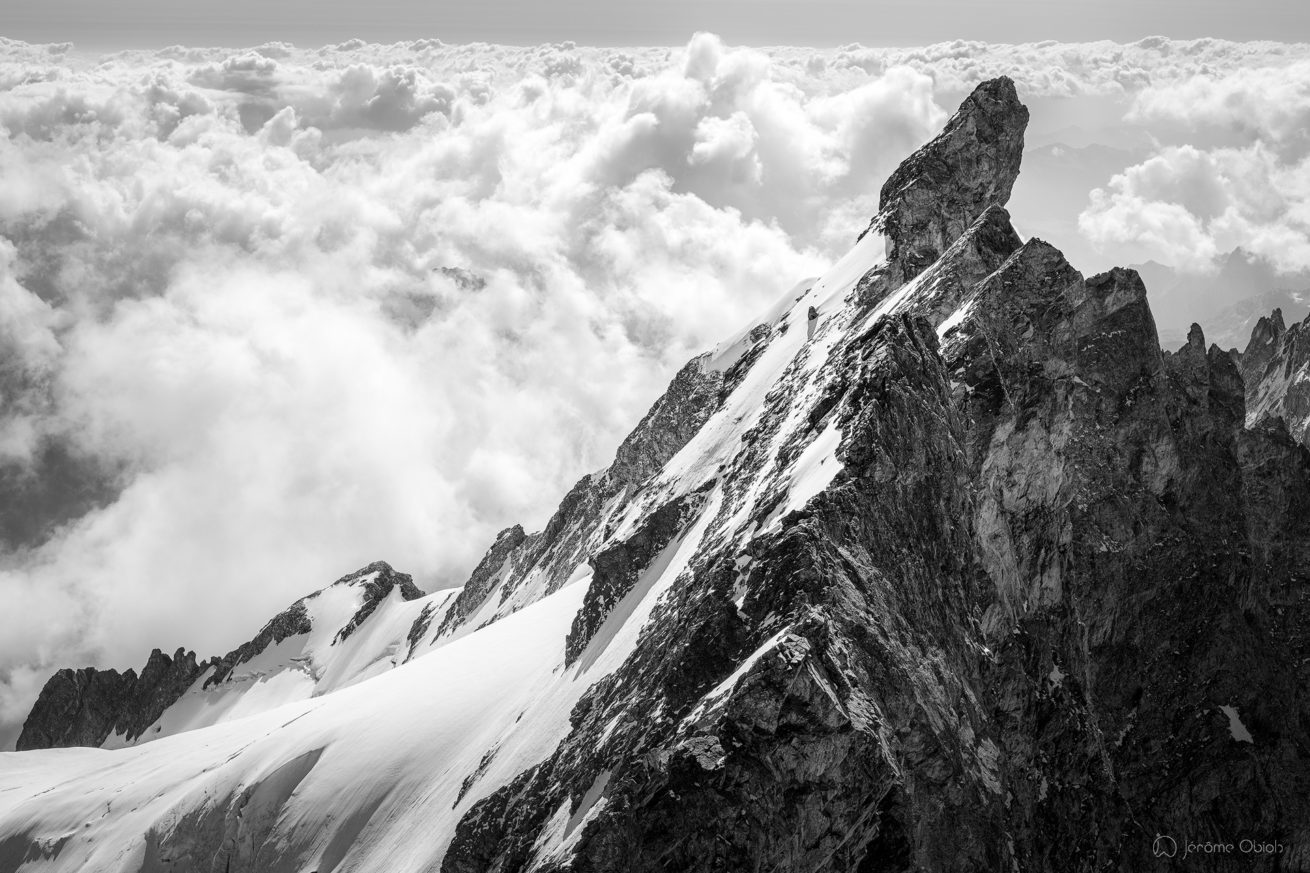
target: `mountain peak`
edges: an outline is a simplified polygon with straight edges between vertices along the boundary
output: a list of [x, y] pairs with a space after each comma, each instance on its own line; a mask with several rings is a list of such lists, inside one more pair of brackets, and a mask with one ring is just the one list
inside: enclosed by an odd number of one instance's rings
[[1310, 319], [1287, 326], [1281, 308], [1274, 308], [1268, 316], [1262, 316], [1255, 325], [1246, 348], [1237, 358], [1245, 385], [1248, 426], [1254, 426], [1263, 419], [1280, 418], [1285, 421], [1285, 428], [1293, 439], [1310, 446], [1310, 323]]
[[1013, 81], [1005, 76], [982, 82], [963, 102], [941, 132], [902, 163], [881, 188], [878, 214], [868, 228], [887, 235], [889, 261], [900, 264], [905, 279], [916, 275], [934, 260], [980, 216], [989, 205], [1004, 206], [1018, 177], [1029, 111], [1019, 100]]
[[[1086, 278], [1049, 242], [1018, 239], [1003, 205], [1017, 176], [1027, 115], [1008, 79], [980, 85], [944, 129], [888, 179], [875, 231], [820, 277], [794, 285], [761, 320], [684, 368], [603, 471], [581, 477], [542, 531], [502, 530], [464, 587], [411, 601], [383, 564], [300, 600], [253, 642], [194, 681], [183, 700], [145, 729], [170, 739], [115, 757], [55, 753], [13, 763], [23, 778], [0, 797], [0, 857], [48, 858], [62, 870], [107, 869], [129, 856], [152, 870], [202, 857], [215, 869], [348, 869], [469, 873], [577, 870], [779, 870], [1066, 871], [1093, 857], [1120, 871], [1152, 868], [1152, 834], [1208, 833], [1215, 824], [1283, 843], [1295, 867], [1310, 767], [1286, 750], [1309, 745], [1302, 664], [1310, 663], [1305, 584], [1310, 577], [1310, 454], [1289, 439], [1289, 412], [1310, 412], [1307, 324], [1289, 327], [1263, 370], [1271, 415], [1243, 429], [1243, 381], [1233, 360], [1194, 329], [1189, 346], [1163, 355], [1141, 275], [1120, 267]], [[101, 723], [97, 704], [135, 692], [121, 674], [67, 671], [53, 680], [39, 737], [98, 744], [69, 719]], [[372, 602], [377, 608], [347, 640], [336, 632]]]

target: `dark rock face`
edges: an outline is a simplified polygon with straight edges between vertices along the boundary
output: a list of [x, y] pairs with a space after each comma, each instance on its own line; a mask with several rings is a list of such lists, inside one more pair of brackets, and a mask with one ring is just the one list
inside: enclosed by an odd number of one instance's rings
[[[1306, 777], [1299, 766], [1282, 788], [1260, 782], [1266, 769], [1287, 756], [1274, 739], [1247, 749], [1231, 735], [1220, 707], [1231, 706], [1253, 722], [1259, 698], [1285, 699], [1287, 659], [1306, 643], [1293, 643], [1275, 605], [1303, 586], [1305, 563], [1267, 564], [1250, 560], [1265, 537], [1303, 539], [1303, 524], [1254, 532], [1251, 502], [1268, 503], [1262, 473], [1244, 461], [1253, 437], [1242, 429], [1242, 383], [1228, 355], [1206, 345], [1198, 329], [1180, 354], [1160, 357], [1140, 282], [1132, 272], [1116, 271], [1081, 283], [1050, 253], [1030, 244], [992, 279], [999, 318], [979, 324], [976, 351], [1001, 349], [992, 396], [974, 391], [968, 417], [976, 429], [971, 448], [988, 485], [975, 512], [981, 562], [998, 589], [982, 620], [993, 657], [983, 660], [985, 699], [991, 700], [1020, 869], [1146, 869], [1154, 833], [1266, 834], [1303, 842], [1297, 813], [1272, 817], [1292, 783]], [[1305, 460], [1290, 459], [1280, 478], [1296, 482], [1306, 475]], [[1032, 328], [1031, 354], [1012, 354], [1010, 340]], [[992, 363], [979, 356], [965, 382], [979, 386]], [[947, 367], [970, 358], [968, 343], [946, 358]], [[1034, 293], [1049, 278], [1060, 296]], [[1206, 869], [1241, 869], [1248, 859]], [[1292, 646], [1268, 645], [1275, 634]]]
[[207, 665], [197, 665], [195, 653], [179, 649], [171, 658], [155, 648], [139, 676], [132, 670], [123, 672], [90, 668], [61, 670], [48, 680], [25, 724], [16, 745], [17, 751], [72, 746], [100, 746], [111, 734], [120, 733], [132, 740], [141, 735], [195, 680]]
[[497, 582], [507, 560], [522, 544], [526, 538], [523, 528], [517, 524], [500, 532], [463, 587], [452, 609], [445, 616], [437, 633], [442, 633], [457, 624], [486, 599]]
[[411, 601], [425, 596], [425, 592], [415, 586], [410, 575], [396, 572], [388, 563], [379, 561], [368, 565], [364, 568], [338, 580], [334, 585], [362, 584], [365, 594], [360, 607], [344, 627], [338, 631], [335, 641], [340, 642], [348, 638], [374, 611], [393, 589], [399, 589], [403, 601]]
[[881, 188], [879, 210], [869, 229], [883, 232], [888, 239], [890, 261], [902, 265], [902, 280], [907, 280], [937, 259], [990, 204], [1003, 205], [1009, 198], [1020, 168], [1028, 111], [1018, 99], [1014, 85], [1007, 77], [984, 82], [967, 98], [940, 134], [903, 163]]
[[58, 671], [44, 686], [17, 742], [17, 750], [100, 744], [109, 735], [117, 718], [121, 703], [135, 684], [135, 673], [121, 674], [114, 670], [97, 671], [91, 667], [78, 670], [66, 669]]
[[685, 527], [689, 519], [703, 502], [703, 491], [669, 502], [649, 515], [629, 538], [605, 547], [589, 560], [593, 575], [582, 607], [577, 614], [565, 642], [565, 664], [571, 666], [621, 599], [631, 591], [639, 576]]
[[[224, 656], [213, 658], [203, 666], [214, 666], [214, 671], [205, 681], [205, 688], [224, 682], [236, 667], [253, 659], [269, 647], [291, 637], [308, 633], [313, 629], [306, 602], [318, 596], [316, 592], [296, 602], [269, 621], [254, 638]], [[424, 592], [415, 586], [410, 575], [397, 572], [387, 562], [377, 561], [335, 581], [332, 586], [352, 586], [364, 589], [361, 604], [354, 615], [335, 635], [334, 644], [343, 642], [370, 616], [393, 589], [399, 589], [403, 600], [408, 601], [424, 597]]]
[[1244, 376], [1253, 376], [1252, 382], [1257, 382], [1269, 363], [1282, 352], [1283, 340], [1287, 332], [1282, 310], [1275, 308], [1269, 316], [1263, 316], [1257, 321], [1245, 350], [1240, 357]]
[[609, 475], [630, 486], [638, 485], [657, 472], [698, 432], [711, 412], [717, 407], [722, 379], [720, 374], [704, 369], [704, 355], [689, 362], [676, 374], [669, 387], [618, 449]]
[[578, 565], [585, 562], [604, 537], [610, 514], [648, 478], [658, 472], [698, 431], [723, 401], [724, 389], [742, 370], [724, 373], [706, 368], [707, 354], [688, 361], [617, 451], [614, 463], [602, 473], [585, 475], [568, 493], [542, 532], [525, 536], [519, 526], [501, 532], [443, 620], [438, 632], [445, 635], [466, 624], [495, 596], [499, 607], [483, 624], [528, 603], [535, 593], [555, 591], [565, 583]]
[[[128, 743], [137, 739], [208, 670], [204, 688], [223, 683], [236, 667], [253, 659], [270, 646], [296, 635], [308, 633], [313, 627], [305, 603], [316, 593], [295, 603], [269, 621], [254, 638], [225, 655], [197, 663], [195, 652], [179, 649], [171, 658], [155, 648], [139, 676], [131, 669], [121, 674], [114, 670], [60, 670], [45, 685], [25, 724], [16, 746], [20, 750], [74, 746], [100, 746], [112, 735], [122, 735]], [[346, 640], [395, 588], [406, 601], [425, 596], [408, 574], [398, 573], [384, 562], [376, 562], [338, 580], [333, 585], [357, 585], [365, 589], [360, 608], [337, 633], [334, 644]]]
[[295, 603], [269, 621], [255, 637], [223, 656], [212, 659], [214, 673], [205, 680], [205, 687], [216, 685], [227, 679], [235, 667], [254, 658], [270, 646], [275, 645], [290, 637], [311, 632], [312, 626], [308, 612], [302, 600]]
[[[831, 351], [832, 371], [809, 422], [838, 421], [842, 469], [826, 490], [739, 546], [710, 532], [653, 615], [627, 665], [594, 684], [572, 713], [572, 731], [551, 757], [471, 807], [441, 867], [447, 873], [534, 870], [1080, 871], [1157, 869], [1154, 838], [1279, 841], [1279, 857], [1207, 856], [1199, 869], [1310, 869], [1310, 704], [1310, 487], [1310, 455], [1273, 421], [1246, 430], [1242, 377], [1230, 356], [1206, 344], [1199, 328], [1177, 354], [1162, 354], [1140, 276], [1121, 268], [1086, 280], [1044, 241], [1019, 242], [1001, 208], [1014, 178], [1025, 120], [1006, 81], [982, 85], [940, 137], [903, 165], [883, 191], [891, 260], [862, 279], [852, 322], [884, 312]], [[731, 484], [773, 432], [761, 424], [721, 475]], [[554, 813], [569, 813], [567, 855], [546, 853]], [[767, 399], [766, 423], [794, 402], [786, 378]], [[917, 275], [918, 291], [900, 304], [892, 294]], [[574, 631], [596, 624], [584, 605]], [[935, 329], [963, 306], [966, 319]]]
[[1310, 318], [1286, 328], [1281, 309], [1274, 309], [1270, 316], [1260, 318], [1251, 334], [1250, 342], [1238, 359], [1244, 384], [1248, 424], [1254, 424], [1265, 417], [1281, 419], [1294, 440], [1310, 446]]

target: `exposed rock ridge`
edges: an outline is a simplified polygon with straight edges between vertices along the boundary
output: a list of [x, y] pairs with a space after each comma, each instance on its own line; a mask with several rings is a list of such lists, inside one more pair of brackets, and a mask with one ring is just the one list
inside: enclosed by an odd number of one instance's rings
[[1289, 327], [1285, 325], [1281, 309], [1274, 309], [1270, 316], [1263, 317], [1257, 322], [1245, 351], [1237, 357], [1244, 382], [1248, 425], [1254, 425], [1264, 418], [1279, 418], [1293, 439], [1310, 446], [1310, 317]]
[[442, 635], [462, 626], [470, 630], [514, 611], [561, 587], [603, 542], [610, 517], [643, 482], [656, 473], [694, 436], [722, 402], [724, 385], [731, 375], [708, 367], [709, 355], [701, 354], [680, 368], [667, 389], [618, 448], [614, 462], [603, 472], [585, 475], [568, 493], [542, 531], [521, 537], [521, 527], [510, 545], [503, 531], [471, 576], [438, 630]]
[[647, 516], [631, 536], [619, 542], [608, 545], [589, 559], [593, 576], [582, 606], [577, 613], [565, 643], [565, 664], [571, 667], [619, 601], [631, 591], [639, 576], [685, 527], [691, 515], [703, 504], [704, 492], [700, 491], [669, 502]]
[[[203, 675], [206, 689], [223, 683], [237, 666], [248, 662], [270, 647], [292, 636], [311, 632], [312, 626], [306, 602], [317, 596], [317, 592], [299, 600], [267, 622], [255, 637], [225, 655], [197, 662], [195, 652], [179, 649], [171, 658], [155, 648], [139, 676], [132, 668], [124, 672], [91, 668], [60, 670], [48, 680], [26, 720], [16, 748], [21, 750], [74, 746], [101, 746], [113, 735], [129, 742], [135, 741]], [[408, 575], [394, 571], [386, 562], [375, 562], [334, 582], [332, 586], [355, 585], [364, 588], [361, 605], [349, 621], [336, 633], [335, 642], [342, 642], [361, 626], [392, 590], [398, 588], [404, 601], [424, 596]]]
[[500, 574], [509, 558], [528, 538], [520, 524], [501, 531], [473, 571], [457, 597], [454, 608], [445, 615], [437, 633], [442, 634], [465, 619], [471, 611], [486, 600], [492, 589], [500, 580]]
[[337, 633], [335, 642], [345, 641], [375, 610], [378, 606], [394, 589], [399, 589], [402, 601], [409, 601], [425, 597], [425, 592], [414, 585], [410, 575], [396, 572], [387, 562], [379, 561], [370, 564], [360, 570], [339, 579], [333, 585], [361, 585], [365, 591], [362, 603], [356, 613]]
[[[993, 102], [971, 98], [944, 145], [936, 140], [899, 172], [901, 199], [888, 198], [899, 228], [929, 228], [929, 247], [904, 246], [859, 282], [860, 307], [832, 317], [854, 325], [868, 314], [883, 315], [833, 350], [810, 430], [835, 415], [846, 433], [860, 410], [881, 437], [843, 440], [843, 468], [821, 500], [837, 489], [850, 498], [820, 522], [809, 509], [784, 516], [781, 532], [759, 535], [739, 554], [713, 532], [654, 619], [625, 669], [598, 683], [573, 712], [574, 731], [552, 758], [471, 809], [442, 865], [447, 873], [558, 868], [535, 849], [561, 797], [569, 809], [606, 772], [603, 811], [585, 826], [570, 864], [579, 869], [854, 869], [866, 855], [912, 858], [914, 813], [895, 788], [908, 764], [883, 748], [878, 723], [888, 717], [939, 726], [909, 733], [922, 765], [939, 771], [932, 795], [917, 803], [941, 828], [955, 822], [978, 863], [999, 860], [977, 813], [998, 788], [997, 746], [980, 735], [986, 713], [972, 707], [959, 734], [961, 715], [934, 701], [977, 699], [967, 680], [978, 673], [968, 627], [978, 571], [968, 561], [968, 491], [949, 488], [964, 475], [959, 426], [941, 409], [951, 395], [932, 328], [967, 301], [971, 286], [997, 269], [1020, 245], [1003, 208], [1018, 160], [1000, 162], [1010, 180], [982, 185], [980, 196], [956, 198], [945, 215], [918, 194], [985, 162], [962, 155], [974, 115]], [[749, 498], [749, 480], [768, 467], [768, 446], [801, 385], [791, 371], [768, 397], [763, 426], [743, 437], [743, 450], [721, 474], [726, 492], [718, 521], [735, 515], [729, 502]], [[936, 259], [923, 254], [933, 245], [954, 255], [919, 281], [920, 294], [897, 307], [895, 293]], [[1001, 113], [999, 141], [1020, 143], [1026, 111]], [[949, 566], [965, 574], [966, 585], [937, 594], [935, 576]], [[950, 660], [916, 683], [925, 652], [939, 652], [946, 641]], [[764, 496], [751, 522], [765, 527], [778, 498]], [[705, 693], [754, 662], [726, 697]], [[893, 604], [934, 602], [931, 611], [902, 616]], [[921, 598], [901, 594], [908, 574], [920, 574]], [[919, 505], [944, 509], [925, 527]], [[957, 788], [945, 806], [942, 793], [954, 771]], [[868, 637], [896, 636], [892, 650]], [[877, 488], [909, 475], [905, 488]], [[914, 542], [927, 554], [911, 566]], [[782, 454], [792, 456], [804, 446], [787, 444]], [[888, 428], [899, 410], [905, 425]], [[971, 775], [961, 783], [960, 761]]]
[[1014, 84], [1007, 76], [981, 83], [962, 104], [941, 133], [899, 166], [880, 190], [879, 212], [865, 232], [882, 232], [887, 239], [889, 261], [900, 268], [900, 280], [909, 280], [938, 258], [989, 205], [1003, 206], [1008, 200], [1020, 169], [1024, 134], [1029, 116], [1027, 108], [1019, 101]]
[[690, 361], [675, 375], [668, 388], [620, 445], [608, 474], [628, 486], [637, 486], [661, 470], [701, 427], [718, 404], [723, 375], [706, 368], [707, 355], [700, 355]]
[[90, 668], [60, 670], [47, 681], [22, 729], [16, 745], [17, 751], [70, 746], [99, 746], [115, 732], [134, 740], [203, 673], [208, 664], [197, 664], [195, 653], [180, 648], [171, 657], [154, 648], [140, 674], [131, 669], [123, 672]]

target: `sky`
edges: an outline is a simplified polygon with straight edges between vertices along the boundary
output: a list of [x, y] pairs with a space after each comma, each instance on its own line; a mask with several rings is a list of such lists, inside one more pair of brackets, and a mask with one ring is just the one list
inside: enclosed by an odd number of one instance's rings
[[[538, 529], [577, 478], [602, 467], [679, 367], [845, 253], [876, 208], [878, 188], [896, 164], [935, 133], [978, 80], [1010, 74], [1032, 113], [1023, 170], [1010, 205], [1018, 231], [1052, 241], [1085, 273], [1148, 260], [1172, 266], [1184, 294], [1216, 277], [1238, 247], [1274, 282], [1300, 283], [1310, 268], [1310, 45], [1168, 38], [1007, 44], [959, 40], [887, 49], [845, 27], [804, 46], [753, 49], [711, 32], [663, 32], [668, 44], [642, 48], [588, 47], [584, 41], [508, 46], [440, 39], [292, 41], [276, 27], [232, 32], [200, 19], [172, 36], [131, 23], [140, 6], [117, 6], [135, 48], [102, 50], [77, 38], [97, 23], [48, 2], [43, 26], [33, 5], [6, 10], [0, 55], [0, 517], [0, 748], [58, 666], [140, 667], [152, 647], [225, 654], [290, 602], [373, 560], [386, 559], [428, 590], [460, 584], [499, 530], [517, 522]], [[325, 13], [342, 35], [372, 32]], [[515, 39], [534, 40], [528, 17]], [[469, 21], [485, 39], [500, 31]]]
[[660, 0], [639, 3], [608, 0], [484, 0], [474, 3], [421, 0], [277, 0], [235, 0], [203, 6], [171, 0], [127, 0], [110, 4], [97, 0], [6, 0], [5, 36], [40, 42], [72, 41], [97, 48], [184, 45], [249, 45], [274, 39], [312, 45], [355, 38], [378, 42], [438, 37], [448, 42], [481, 41], [522, 45], [569, 40], [582, 44], [612, 46], [679, 44], [697, 30], [713, 31], [732, 44], [837, 46], [855, 41], [874, 46], [922, 45], [956, 38], [997, 42], [1135, 40], [1145, 37], [1310, 40], [1310, 15], [1299, 0], [1014, 0], [963, 3], [958, 0], [883, 0], [875, 3], [850, 0]]

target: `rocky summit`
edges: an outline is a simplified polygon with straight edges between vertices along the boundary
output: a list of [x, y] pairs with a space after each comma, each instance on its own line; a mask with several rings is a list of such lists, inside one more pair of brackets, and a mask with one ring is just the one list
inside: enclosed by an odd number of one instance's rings
[[[1271, 319], [1241, 356], [1207, 345], [1199, 326], [1177, 352], [1162, 352], [1141, 276], [1126, 269], [1085, 278], [1047, 241], [1019, 238], [1004, 207], [1019, 171], [1028, 112], [1006, 78], [981, 83], [937, 137], [905, 161], [882, 188], [879, 209], [851, 252], [822, 277], [795, 286], [754, 323], [686, 365], [604, 470], [580, 480], [541, 532], [502, 531], [464, 588], [425, 595], [382, 564], [297, 603], [238, 653], [198, 666], [191, 655], [155, 656], [142, 674], [65, 670], [50, 680], [23, 735], [26, 751], [0, 760], [0, 869], [150, 871], [848, 871], [852, 872], [1310, 870], [1310, 454], [1302, 444], [1299, 333]], [[51, 746], [133, 745], [105, 753]]]
[[[43, 748], [129, 744], [156, 738], [182, 702], [191, 703], [190, 697], [243, 696], [249, 679], [263, 684], [271, 672], [294, 666], [301, 671], [314, 665], [303, 649], [313, 633], [330, 636], [332, 643], [345, 641], [393, 592], [401, 602], [425, 597], [408, 574], [398, 573], [384, 562], [376, 562], [335, 582], [331, 587], [302, 598], [269, 621], [256, 636], [228, 654], [197, 663], [195, 652], [179, 649], [171, 658], [155, 648], [140, 674], [90, 668], [60, 670], [46, 683], [17, 741], [17, 751]], [[345, 612], [339, 611], [335, 621], [319, 608], [325, 601], [341, 601], [340, 592], [346, 592]], [[272, 653], [290, 639], [284, 661], [275, 659]], [[270, 704], [285, 702], [285, 694], [269, 699]]]
[[1289, 327], [1285, 325], [1282, 310], [1276, 307], [1269, 316], [1260, 318], [1253, 330], [1245, 351], [1235, 357], [1240, 367], [1245, 387], [1247, 424], [1254, 427], [1264, 422], [1266, 426], [1285, 427], [1295, 441], [1310, 445], [1310, 318]]

